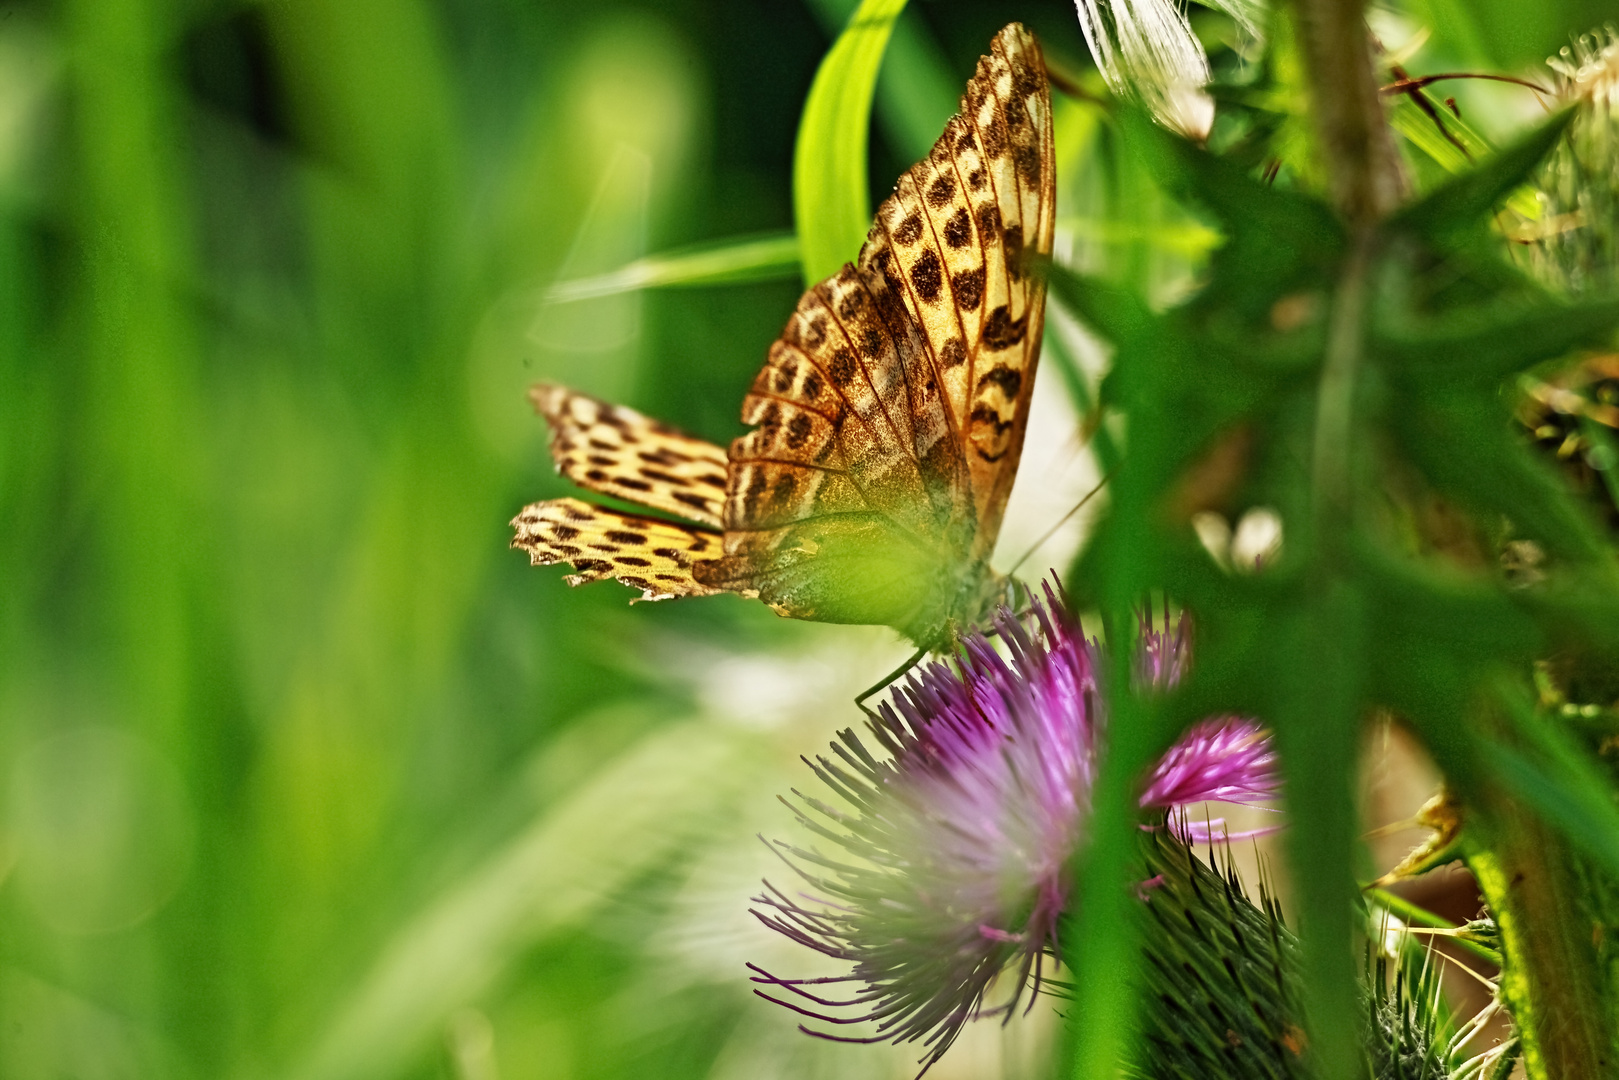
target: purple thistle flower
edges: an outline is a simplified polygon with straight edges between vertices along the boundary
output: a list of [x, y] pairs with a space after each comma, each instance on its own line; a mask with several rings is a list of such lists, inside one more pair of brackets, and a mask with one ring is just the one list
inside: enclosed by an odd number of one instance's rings
[[[789, 864], [818, 895], [793, 897], [767, 882], [754, 915], [795, 942], [854, 965], [849, 975], [818, 979], [781, 979], [753, 965], [759, 995], [827, 1025], [876, 1022], [876, 1033], [867, 1037], [840, 1036], [801, 1025], [806, 1034], [848, 1042], [921, 1041], [923, 1073], [944, 1054], [968, 1019], [1001, 1013], [1009, 1020], [1032, 976], [1038, 993], [1044, 956], [1056, 953], [1057, 923], [1068, 901], [1067, 864], [1084, 838], [1105, 715], [1098, 685], [1099, 648], [1066, 616], [1049, 587], [1026, 623], [1004, 612], [996, 622], [1005, 655], [980, 634], [966, 640], [956, 667], [935, 662], [907, 680], [870, 726], [887, 760], [876, 757], [852, 730], [842, 732], [832, 754], [808, 763], [848, 808], [793, 791], [801, 805], [788, 804], [805, 828], [844, 849], [847, 859], [777, 842]], [[1163, 757], [1144, 783], [1141, 804], [1170, 811], [1204, 800], [1251, 803], [1271, 798], [1279, 786], [1269, 737], [1252, 721], [1226, 717], [1198, 724]], [[1171, 685], [1186, 661], [1185, 622], [1160, 632], [1146, 625], [1137, 674], [1150, 684]], [[992, 981], [1015, 965], [1010, 1000], [991, 1009], [982, 1000]], [[837, 997], [839, 984], [856, 990]]]

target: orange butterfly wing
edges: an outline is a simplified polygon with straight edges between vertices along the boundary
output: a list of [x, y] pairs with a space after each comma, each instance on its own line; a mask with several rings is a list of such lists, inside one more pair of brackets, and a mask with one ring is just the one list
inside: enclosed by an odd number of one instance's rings
[[889, 623], [918, 639], [936, 637], [941, 622], [977, 615], [976, 606], [1021, 452], [1043, 323], [1044, 282], [1029, 270], [1029, 253], [1050, 254], [1054, 226], [1055, 190], [1049, 92], [1038, 44], [1015, 23], [1000, 31], [930, 156], [908, 171], [882, 206], [857, 262], [806, 292], [743, 403], [743, 419], [755, 429], [732, 444], [725, 512], [725, 559], [694, 568], [699, 581], [730, 590], [753, 589], [785, 615], [833, 621]]
[[727, 464], [724, 450], [631, 410], [556, 385], [536, 384], [529, 398], [549, 423], [551, 455], [559, 472], [583, 487], [683, 517], [693, 525], [616, 512], [568, 497], [526, 505], [511, 523], [516, 532], [512, 546], [527, 551], [533, 565], [569, 563], [577, 572], [565, 578], [571, 586], [612, 577], [642, 592], [642, 600], [709, 595], [722, 591], [699, 583], [692, 575], [693, 562], [719, 557], [723, 545], [718, 531]]

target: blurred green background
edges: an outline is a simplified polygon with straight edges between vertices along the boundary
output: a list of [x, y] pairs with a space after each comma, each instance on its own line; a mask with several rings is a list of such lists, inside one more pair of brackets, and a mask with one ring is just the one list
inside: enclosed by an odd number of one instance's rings
[[[522, 391], [543, 376], [631, 404], [718, 441], [736, 435], [739, 398], [798, 295], [796, 270], [767, 281], [546, 302], [548, 288], [684, 244], [791, 229], [791, 152], [802, 100], [848, 0], [667, 2], [70, 0], [0, 5], [0, 1076], [25, 1078], [905, 1076], [914, 1051], [835, 1046], [799, 1036], [788, 1014], [750, 998], [743, 962], [786, 948], [750, 924], [744, 901], [770, 858], [752, 835], [788, 824], [771, 796], [806, 777], [796, 758], [857, 717], [847, 699], [906, 652], [888, 631], [794, 625], [736, 599], [629, 607], [618, 585], [573, 591], [507, 548], [509, 519], [525, 501], [562, 494]], [[907, 13], [879, 89], [872, 159], [875, 197], [927, 146], [994, 30], [1020, 18], [1067, 64], [1083, 69], [1084, 45], [1067, 2], [916, 2]], [[1591, 6], [1494, 4], [1472, 15], [1455, 0], [1424, 0], [1444, 57], [1521, 68], [1594, 19]], [[933, 1075], [1024, 1074], [1037, 1068], [1050, 1020], [975, 1033]]]

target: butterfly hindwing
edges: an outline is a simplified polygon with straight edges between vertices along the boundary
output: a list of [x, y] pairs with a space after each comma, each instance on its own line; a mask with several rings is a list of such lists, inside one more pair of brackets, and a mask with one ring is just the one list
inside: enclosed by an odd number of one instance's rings
[[719, 535], [696, 527], [611, 511], [571, 497], [534, 503], [524, 508], [511, 523], [517, 534], [512, 546], [527, 551], [533, 565], [570, 564], [576, 572], [565, 579], [571, 586], [612, 577], [642, 591], [641, 600], [659, 600], [675, 597], [712, 595], [720, 591], [696, 582], [690, 569], [694, 561], [719, 556], [721, 543]]
[[625, 407], [614, 405], [560, 386], [540, 383], [530, 391], [531, 402], [549, 423], [551, 455], [559, 472], [583, 487], [718, 528], [723, 524], [721, 516], [728, 465], [725, 451]]

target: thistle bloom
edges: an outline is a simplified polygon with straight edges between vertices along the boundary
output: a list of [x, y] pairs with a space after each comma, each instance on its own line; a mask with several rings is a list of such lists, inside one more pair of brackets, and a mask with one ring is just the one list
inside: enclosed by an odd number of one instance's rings
[[[849, 974], [826, 979], [786, 980], [754, 967], [760, 995], [828, 1025], [875, 1021], [876, 1035], [848, 1038], [803, 1026], [806, 1033], [848, 1042], [922, 1041], [924, 1070], [943, 1055], [968, 1019], [995, 1014], [1012, 1015], [1032, 975], [1037, 993], [1044, 956], [1055, 952], [1057, 924], [1070, 895], [1066, 865], [1084, 838], [1105, 718], [1097, 680], [1099, 649], [1065, 616], [1049, 590], [1027, 624], [1004, 612], [996, 624], [1005, 655], [981, 635], [966, 641], [957, 670], [938, 662], [913, 677], [882, 708], [870, 730], [887, 758], [879, 759], [851, 730], [811, 767], [848, 805], [847, 809], [797, 792], [796, 816], [807, 829], [844, 849], [846, 857], [778, 844], [815, 896], [791, 895], [767, 883], [755, 915], [793, 940], [854, 966]], [[1278, 787], [1269, 739], [1252, 721], [1227, 718], [1199, 724], [1160, 761], [1145, 782], [1140, 804], [1167, 810], [1206, 800], [1249, 803], [1271, 798]], [[1148, 630], [1137, 672], [1155, 685], [1173, 683], [1186, 659], [1184, 627]], [[1015, 967], [1009, 1001], [992, 1009], [982, 1002], [993, 979]], [[834, 983], [859, 987], [852, 996], [830, 997]]]

